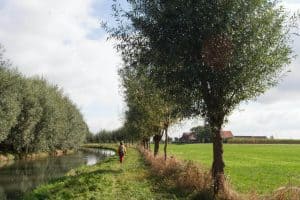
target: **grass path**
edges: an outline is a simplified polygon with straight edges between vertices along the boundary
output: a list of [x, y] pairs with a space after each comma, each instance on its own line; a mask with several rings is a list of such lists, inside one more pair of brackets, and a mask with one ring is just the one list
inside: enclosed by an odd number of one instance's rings
[[169, 199], [178, 199], [172, 194], [167, 192], [167, 190], [163, 190], [154, 179], [150, 176], [149, 171], [145, 165], [140, 155], [136, 149], [128, 148], [128, 154], [125, 158], [125, 164], [119, 164], [116, 156], [107, 159], [99, 164], [92, 166], [84, 166], [75, 170], [71, 170], [67, 175], [67, 176], [45, 185], [40, 186], [24, 199], [36, 200], [41, 199], [58, 199], [99, 200], [97, 199], [106, 200], [128, 199], [132, 200]]

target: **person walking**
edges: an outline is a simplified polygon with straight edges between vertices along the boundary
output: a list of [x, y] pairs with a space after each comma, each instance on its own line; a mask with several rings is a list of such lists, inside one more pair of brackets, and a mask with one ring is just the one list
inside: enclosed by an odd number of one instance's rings
[[124, 142], [120, 142], [119, 148], [118, 149], [119, 159], [120, 163], [123, 163], [124, 157], [126, 153], [126, 148], [124, 144], [122, 143]]

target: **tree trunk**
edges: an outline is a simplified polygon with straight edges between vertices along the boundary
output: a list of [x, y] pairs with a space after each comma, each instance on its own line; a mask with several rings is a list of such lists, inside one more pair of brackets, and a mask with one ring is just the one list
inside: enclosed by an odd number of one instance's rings
[[214, 194], [218, 194], [219, 192], [224, 190], [224, 169], [225, 165], [223, 159], [223, 145], [221, 135], [221, 128], [219, 127], [214, 129], [213, 146], [213, 161], [212, 170], [213, 184]]
[[146, 145], [146, 149], [149, 150], [149, 146], [148, 139], [147, 137], [145, 140]]
[[167, 158], [167, 152], [168, 138], [168, 127], [166, 127], [165, 130], [165, 137], [164, 152], [164, 159], [166, 162]]
[[157, 134], [157, 136], [156, 134], [153, 138], [154, 142], [154, 155], [155, 157], [158, 153], [159, 149], [159, 144], [162, 137], [162, 136]]

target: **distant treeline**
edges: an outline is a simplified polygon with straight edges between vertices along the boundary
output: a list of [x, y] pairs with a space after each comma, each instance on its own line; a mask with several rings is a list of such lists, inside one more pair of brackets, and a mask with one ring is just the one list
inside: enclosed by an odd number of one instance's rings
[[79, 110], [69, 98], [63, 94], [63, 91], [56, 86], [50, 84], [45, 80], [39, 77], [29, 78], [25, 77], [16, 70], [12, 68], [10, 62], [3, 59], [3, 52], [0, 45], [0, 151], [10, 151], [16, 153], [26, 153], [42, 151], [47, 152], [57, 149], [71, 149], [76, 147], [84, 141], [88, 132], [88, 128]]
[[236, 144], [300, 144], [300, 140], [286, 139], [263, 139], [245, 138], [239, 139], [237, 138], [227, 139], [227, 143]]
[[102, 130], [95, 134], [89, 134], [87, 137], [87, 142], [92, 143], [114, 143], [122, 141], [127, 143], [128, 142], [134, 142], [132, 141], [136, 139], [132, 137], [134, 136], [130, 134], [131, 132], [125, 128], [123, 127], [120, 128], [115, 130], [108, 131], [110, 130]]

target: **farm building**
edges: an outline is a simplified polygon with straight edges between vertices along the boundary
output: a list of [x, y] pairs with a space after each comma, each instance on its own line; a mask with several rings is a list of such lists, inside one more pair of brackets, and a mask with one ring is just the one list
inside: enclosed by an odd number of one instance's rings
[[[186, 132], [182, 134], [181, 138], [179, 138], [179, 142], [182, 143], [190, 143], [201, 142], [201, 138], [198, 137], [200, 136], [196, 134], [198, 133], [191, 131], [193, 132]], [[221, 131], [221, 136], [224, 142], [225, 140], [226, 142], [226, 140], [234, 137], [231, 131]], [[212, 142], [210, 137], [206, 142], [210, 143], [211, 142]]]
[[196, 133], [194, 132], [186, 132], [185, 134], [184, 132], [181, 138], [179, 138], [179, 142], [182, 143], [192, 143], [197, 142], [197, 140]]
[[221, 131], [221, 135], [222, 139], [226, 140], [227, 139], [233, 138], [234, 137], [231, 131]]

